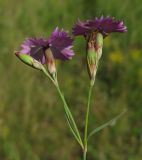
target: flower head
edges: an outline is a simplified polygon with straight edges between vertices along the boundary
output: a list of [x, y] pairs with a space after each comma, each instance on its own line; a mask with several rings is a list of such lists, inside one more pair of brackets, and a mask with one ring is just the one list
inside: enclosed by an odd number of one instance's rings
[[60, 31], [57, 27], [49, 38], [28, 38], [21, 46], [21, 50], [16, 52], [17, 57], [20, 54], [26, 54], [32, 57], [36, 60], [43, 64], [45, 64], [47, 60], [46, 57], [46, 50], [50, 49], [52, 53], [54, 58], [57, 59], [63, 60], [67, 60], [71, 59], [74, 54], [72, 47], [73, 39], [71, 39], [68, 35], [68, 33], [62, 30]]
[[98, 32], [102, 34], [104, 38], [105, 37], [110, 33], [113, 32], [118, 32], [122, 33], [127, 31], [127, 27], [124, 25], [123, 21], [121, 21], [115, 20], [115, 19], [108, 16], [109, 17], [105, 17], [101, 16], [100, 18], [96, 18], [93, 20], [88, 20], [84, 22], [78, 21], [78, 22], [73, 28], [73, 33], [75, 36], [82, 35], [86, 37], [87, 36], [91, 33], [94, 32]]
[[114, 19], [115, 18], [107, 17], [103, 17], [103, 16], [99, 18], [95, 18], [94, 20], [88, 20], [83, 22], [79, 21], [78, 22], [73, 28], [73, 34], [74, 36], [78, 36], [80, 35], [84, 36], [87, 41], [87, 49], [86, 47], [87, 54], [86, 59], [87, 57], [87, 62], [88, 72], [91, 80], [91, 84], [93, 85], [95, 81], [95, 78], [98, 67], [99, 60], [101, 57], [102, 56], [103, 40], [109, 33], [114, 32], [118, 32], [122, 33], [127, 31], [127, 27], [124, 25], [123, 21], [119, 21]]

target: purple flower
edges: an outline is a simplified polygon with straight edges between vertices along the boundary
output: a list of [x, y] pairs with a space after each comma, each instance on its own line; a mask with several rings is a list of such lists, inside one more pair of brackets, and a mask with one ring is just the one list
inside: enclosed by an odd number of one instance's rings
[[30, 38], [26, 39], [26, 40], [21, 46], [21, 50], [16, 52], [17, 57], [20, 54], [24, 54], [28, 55], [32, 57], [43, 64], [47, 63], [46, 62], [46, 53], [45, 55], [46, 50], [50, 49], [52, 52], [54, 58], [57, 59], [64, 60], [68, 60], [72, 58], [73, 55], [74, 57], [74, 51], [73, 53], [72, 47], [73, 39], [71, 39], [68, 35], [68, 33], [62, 30], [60, 32], [58, 28], [56, 28], [49, 38]]
[[105, 17], [101, 16], [100, 18], [96, 18], [93, 20], [88, 20], [84, 22], [78, 21], [78, 22], [73, 28], [73, 33], [75, 36], [82, 35], [86, 37], [86, 36], [91, 34], [93, 32], [99, 32], [103, 35], [104, 39], [109, 33], [114, 32], [121, 32], [119, 33], [127, 32], [127, 28], [124, 24], [123, 21], [121, 21], [115, 20], [115, 19], [108, 16], [109, 17]]

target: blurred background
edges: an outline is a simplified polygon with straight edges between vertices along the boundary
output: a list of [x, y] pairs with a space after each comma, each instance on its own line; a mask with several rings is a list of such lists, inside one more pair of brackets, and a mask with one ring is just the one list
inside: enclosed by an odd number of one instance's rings
[[[65, 120], [63, 106], [55, 89], [51, 82], [40, 72], [29, 67], [20, 62], [14, 55], [14, 50], [18, 50], [21, 44], [25, 38], [39, 36], [45, 37], [49, 36], [56, 26], [63, 27], [71, 32], [71, 28], [78, 18], [82, 20], [88, 19], [103, 15], [105, 16], [109, 15], [123, 20], [128, 27], [128, 32], [123, 34], [115, 33], [112, 34], [104, 40], [103, 54], [98, 71], [96, 83], [93, 92], [91, 105], [90, 126], [90, 130], [109, 120], [121, 112], [126, 108], [127, 112], [114, 126], [106, 128], [94, 135], [89, 143], [88, 156], [88, 160], [141, 160], [142, 156], [142, 62], [142, 33], [141, 29], [142, 23], [142, 9], [141, 0], [130, 1], [128, 0], [74, 0], [40, 0], [0, 0], [0, 94], [0, 160], [73, 160], [80, 160], [82, 155], [81, 150], [71, 134]], [[58, 73], [60, 84], [76, 120], [81, 132], [83, 132], [88, 90], [89, 79], [86, 68], [85, 55], [85, 40], [81, 37], [77, 37], [74, 44], [74, 49], [76, 54], [70, 62], [58, 62]]]

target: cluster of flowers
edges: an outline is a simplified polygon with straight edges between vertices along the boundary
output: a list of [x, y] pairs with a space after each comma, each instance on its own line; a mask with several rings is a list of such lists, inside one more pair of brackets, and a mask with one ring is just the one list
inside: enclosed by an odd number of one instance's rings
[[73, 41], [75, 36], [84, 36], [87, 42], [87, 61], [89, 72], [89, 74], [91, 78], [95, 76], [96, 72], [97, 64], [98, 59], [101, 57], [102, 51], [103, 40], [109, 33], [114, 32], [126, 32], [128, 28], [124, 25], [123, 21], [118, 21], [113, 18], [109, 17], [105, 17], [101, 16], [103, 17], [93, 19], [93, 20], [82, 21], [78, 21], [74, 27], [72, 32], [73, 36], [71, 38], [67, 32], [63, 30], [59, 30], [58, 27], [55, 29], [49, 38], [27, 38], [21, 46], [21, 50], [17, 51], [16, 52], [17, 57], [18, 57], [23, 61], [29, 65], [34, 67], [40, 69], [41, 64], [47, 64], [48, 68], [48, 72], [53, 75], [56, 73], [55, 59], [63, 60], [63, 61], [72, 59], [74, 55], [73, 46]]
[[[66, 31], [56, 28], [53, 32], [49, 38], [29, 38], [21, 45], [21, 49], [15, 53], [18, 58], [28, 65], [40, 70], [44, 72], [46, 76], [48, 76], [55, 86], [56, 87], [62, 101], [63, 101], [64, 107], [65, 112], [68, 124], [75, 138], [82, 148], [83, 150], [83, 159], [86, 160], [87, 146], [88, 140], [91, 136], [97, 132], [110, 124], [115, 120], [119, 118], [122, 114], [119, 115], [112, 120], [95, 129], [88, 135], [88, 121], [89, 117], [90, 99], [93, 85], [94, 85], [96, 74], [98, 67], [99, 60], [102, 54], [103, 40], [106, 37], [112, 32], [118, 32], [122, 33], [127, 31], [127, 27], [124, 25], [123, 21], [118, 21], [113, 18], [109, 17], [105, 17], [101, 16], [103, 17], [92, 19], [94, 20], [88, 20], [83, 22], [79, 20], [74, 27], [72, 32], [73, 36], [71, 38]], [[86, 51], [87, 65], [90, 78], [90, 87], [88, 97], [85, 125], [84, 134], [84, 140], [82, 140], [81, 135], [66, 101], [60, 89], [57, 78], [57, 74], [55, 60], [58, 59], [63, 61], [72, 59], [75, 54], [73, 50], [73, 41], [76, 36], [83, 36], [86, 40]], [[48, 72], [44, 66], [46, 64]]]

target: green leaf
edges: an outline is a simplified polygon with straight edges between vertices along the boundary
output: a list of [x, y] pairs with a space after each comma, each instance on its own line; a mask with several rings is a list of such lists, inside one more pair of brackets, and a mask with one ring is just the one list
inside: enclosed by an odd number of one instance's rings
[[119, 118], [127, 111], [125, 109], [124, 111], [112, 119], [106, 123], [96, 128], [88, 135], [88, 139], [96, 133], [108, 126], [114, 125]]

